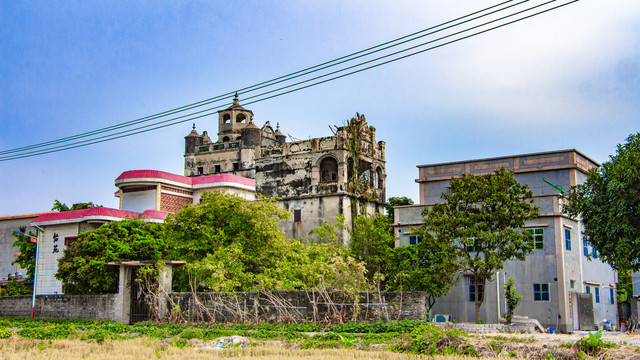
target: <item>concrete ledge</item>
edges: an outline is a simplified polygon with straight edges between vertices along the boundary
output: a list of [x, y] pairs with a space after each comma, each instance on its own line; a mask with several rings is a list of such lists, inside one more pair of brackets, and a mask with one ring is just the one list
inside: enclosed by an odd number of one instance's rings
[[470, 333], [494, 333], [498, 332], [507, 333], [526, 333], [528, 334], [535, 333], [535, 326], [531, 324], [504, 325], [502, 324], [484, 324], [462, 323], [431, 323], [436, 326], [445, 329], [458, 329]]

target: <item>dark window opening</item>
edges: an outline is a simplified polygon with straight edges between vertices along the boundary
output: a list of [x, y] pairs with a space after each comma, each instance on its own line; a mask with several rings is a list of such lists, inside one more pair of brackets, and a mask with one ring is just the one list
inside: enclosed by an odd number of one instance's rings
[[230, 138], [227, 136], [223, 137], [222, 140], [223, 142], [227, 142], [230, 141]]
[[229, 145], [229, 149], [236, 148], [240, 147], [239, 146], [239, 143], [235, 142], [237, 143], [230, 143]]
[[353, 180], [354, 168], [354, 160], [351, 158], [350, 157], [347, 161], [347, 176], [349, 181], [351, 181]]
[[299, 223], [301, 222], [301, 209], [294, 209], [293, 213], [294, 217], [294, 222]]
[[230, 114], [224, 114], [223, 116], [223, 120], [224, 124], [228, 124], [229, 123], [231, 118]]
[[240, 164], [238, 163], [233, 163], [233, 170], [236, 171], [240, 169]]
[[199, 147], [199, 152], [205, 152], [209, 151], [209, 146], [203, 146]]
[[213, 149], [216, 150], [220, 150], [224, 149], [224, 144], [217, 144], [213, 146]]
[[383, 175], [382, 170], [379, 166], [376, 171], [376, 185], [377, 189], [381, 189], [384, 187], [383, 180]]
[[338, 165], [337, 160], [331, 157], [327, 157], [321, 161], [320, 166], [320, 182], [334, 182], [338, 180]]
[[24, 234], [26, 234], [26, 227], [22, 226], [24, 227], [19, 227], [19, 231], [23, 233]]
[[[468, 286], [469, 294], [468, 300], [475, 303], [476, 299], [475, 282], [473, 277], [470, 276], [465, 278], [466, 281]], [[479, 298], [482, 299], [483, 297], [484, 285], [479, 283], [478, 288]]]
[[534, 301], [549, 301], [550, 299], [549, 284], [533, 284], [533, 289]]
[[203, 175], [204, 171], [203, 167], [198, 167], [197, 170], [198, 175]]
[[409, 242], [411, 245], [415, 245], [419, 243], [423, 240], [423, 237], [421, 236], [415, 235], [411, 235], [409, 238]]
[[69, 246], [73, 243], [78, 239], [78, 236], [71, 236], [69, 237], [65, 237], [64, 240], [64, 244], [65, 246]]
[[246, 115], [242, 114], [238, 114], [236, 117], [236, 122], [239, 123], [244, 123], [246, 119]]
[[215, 165], [214, 168], [214, 173], [216, 173], [216, 174], [221, 172], [221, 166], [219, 165]]

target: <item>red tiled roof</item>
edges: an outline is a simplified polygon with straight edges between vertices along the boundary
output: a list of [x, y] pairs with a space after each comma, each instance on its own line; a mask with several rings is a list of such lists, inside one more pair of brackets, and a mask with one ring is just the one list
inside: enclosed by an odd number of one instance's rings
[[178, 182], [188, 185], [197, 185], [224, 182], [231, 182], [251, 186], [255, 186], [255, 180], [231, 174], [222, 174], [193, 177], [188, 177], [162, 171], [154, 170], [130, 170], [122, 173], [116, 180], [143, 178], [155, 178]]
[[[56, 212], [46, 213], [37, 217], [32, 222], [36, 223], [39, 222], [75, 219], [79, 219], [90, 216], [107, 217], [112, 217], [124, 219], [127, 218], [138, 218], [140, 214], [135, 212], [103, 207], [95, 207], [87, 209], [60, 212]], [[167, 217], [167, 213], [162, 211], [148, 210], [142, 214], [142, 218], [149, 218], [162, 220]]]

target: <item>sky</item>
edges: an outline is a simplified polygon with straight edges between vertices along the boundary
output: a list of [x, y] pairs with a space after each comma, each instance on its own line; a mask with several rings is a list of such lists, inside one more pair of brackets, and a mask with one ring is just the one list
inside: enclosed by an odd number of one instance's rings
[[[132, 120], [229, 92], [311, 66], [439, 24], [501, 2], [470, 0], [444, 1], [433, 0], [199, 1], [0, 1], [0, 151], [44, 142]], [[640, 131], [640, 0], [582, 0], [541, 15], [408, 58], [307, 89], [246, 106], [253, 111], [256, 125], [279, 123], [283, 132], [299, 139], [331, 136], [330, 125], [341, 125], [357, 112], [364, 114], [386, 146], [387, 196], [407, 196], [418, 202], [417, 165], [576, 148], [599, 163], [606, 162], [628, 135]], [[191, 131], [192, 121], [146, 133], [80, 148], [43, 155], [0, 162], [0, 216], [50, 210], [55, 199], [68, 204], [91, 201], [107, 207], [117, 207], [114, 181], [124, 170], [151, 169], [183, 174], [184, 137]], [[217, 115], [195, 120], [196, 130], [217, 133]]]

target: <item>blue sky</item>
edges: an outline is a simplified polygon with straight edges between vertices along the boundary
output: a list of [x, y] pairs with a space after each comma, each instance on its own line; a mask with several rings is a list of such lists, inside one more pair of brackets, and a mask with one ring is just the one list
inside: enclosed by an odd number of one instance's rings
[[[499, 1], [370, 1], [181, 1], [167, 2], [145, 1], [0, 1], [0, 151], [80, 133], [145, 116], [244, 87], [417, 31], [494, 4]], [[377, 138], [387, 143], [388, 196], [408, 196], [418, 201], [417, 165], [516, 154], [575, 148], [602, 163], [629, 134], [640, 131], [640, 3], [636, 0], [584, 0], [538, 17], [362, 73], [250, 106], [258, 124], [279, 122], [284, 133], [302, 139], [331, 135], [328, 125], [339, 125], [360, 111], [377, 130]], [[184, 136], [190, 132], [190, 122], [141, 135], [47, 155], [0, 162], [0, 216], [49, 210], [55, 198], [68, 204], [87, 201], [117, 208], [114, 180], [123, 170], [152, 169], [183, 173]], [[211, 117], [196, 121], [197, 129], [216, 133], [217, 118]]]

